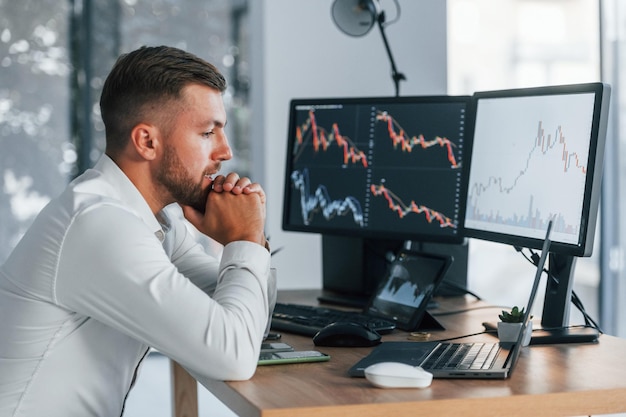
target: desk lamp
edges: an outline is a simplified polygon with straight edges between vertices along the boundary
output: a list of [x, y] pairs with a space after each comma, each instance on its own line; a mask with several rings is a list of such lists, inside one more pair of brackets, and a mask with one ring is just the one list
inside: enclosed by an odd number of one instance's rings
[[391, 64], [392, 74], [392, 79], [395, 85], [395, 95], [399, 97], [399, 82], [406, 79], [403, 73], [398, 72], [384, 31], [385, 26], [398, 20], [400, 12], [400, 8], [397, 0], [395, 0], [397, 11], [397, 17], [393, 21], [385, 23], [385, 13], [382, 9], [378, 0], [335, 0], [332, 5], [331, 10], [333, 20], [340, 30], [350, 36], [358, 37], [363, 36], [369, 32], [376, 22], [377, 23]]

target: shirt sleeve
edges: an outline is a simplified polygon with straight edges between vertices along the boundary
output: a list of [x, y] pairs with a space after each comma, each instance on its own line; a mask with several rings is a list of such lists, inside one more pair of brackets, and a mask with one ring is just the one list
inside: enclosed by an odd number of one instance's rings
[[[194, 249], [178, 247], [180, 270], [152, 231], [133, 213], [112, 205], [101, 205], [78, 214], [66, 235], [61, 253], [56, 283], [56, 300], [60, 305], [100, 321], [109, 326], [155, 348], [178, 362], [198, 377], [222, 380], [238, 380], [251, 378], [255, 370], [263, 334], [268, 318], [268, 304], [267, 283], [269, 272], [270, 256], [264, 248], [252, 242], [233, 242], [225, 247], [220, 264], [208, 255], [202, 256]], [[185, 272], [197, 277], [204, 267], [207, 274], [217, 274], [213, 296], [209, 295], [185, 276]]]
[[203, 291], [209, 295], [213, 294], [216, 288], [219, 274], [219, 260], [213, 256], [208, 255], [204, 248], [196, 241], [195, 237], [189, 230], [187, 225], [182, 221], [170, 223], [170, 229], [167, 233], [163, 246], [171, 261], [176, 267], [178, 271]]

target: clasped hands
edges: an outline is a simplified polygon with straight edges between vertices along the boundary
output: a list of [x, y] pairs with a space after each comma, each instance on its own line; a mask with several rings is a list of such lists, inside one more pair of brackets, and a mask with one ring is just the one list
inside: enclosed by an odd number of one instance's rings
[[204, 213], [189, 206], [182, 206], [184, 217], [202, 233], [224, 245], [233, 241], [244, 240], [254, 242], [265, 246], [265, 238], [264, 231], [266, 212], [266, 198], [263, 188], [257, 183], [252, 183], [248, 177], [240, 177], [235, 173], [230, 173], [226, 176], [220, 175], [215, 178], [211, 185], [211, 190], [208, 194]]

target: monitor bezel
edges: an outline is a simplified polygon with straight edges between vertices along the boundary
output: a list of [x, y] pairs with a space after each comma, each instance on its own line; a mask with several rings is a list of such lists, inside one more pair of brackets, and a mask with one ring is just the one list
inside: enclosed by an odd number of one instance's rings
[[[577, 244], [571, 244], [553, 240], [550, 252], [581, 257], [592, 255], [601, 191], [601, 186], [606, 132], [609, 109], [610, 87], [606, 84], [599, 82], [560, 85], [475, 92], [472, 97], [471, 114], [467, 117], [475, 123], [468, 134], [468, 142], [475, 143], [475, 124], [477, 116], [478, 103], [482, 99], [505, 98], [531, 96], [561, 95], [594, 93], [594, 103], [592, 121], [590, 132], [589, 160], [585, 184], [579, 238]], [[543, 239], [484, 230], [467, 225], [466, 220], [467, 212], [465, 212], [462, 223], [463, 230], [467, 237], [507, 244], [519, 247], [541, 249]], [[469, 183], [470, 173], [472, 167], [474, 150], [473, 146], [466, 150], [464, 169], [464, 178], [468, 181], [463, 198], [465, 209], [468, 204]]]
[[[318, 226], [309, 226], [289, 224], [289, 205], [291, 201], [292, 190], [290, 176], [292, 169], [292, 157], [294, 142], [290, 136], [294, 130], [297, 122], [295, 108], [304, 105], [325, 105], [346, 104], [351, 105], [375, 103], [385, 104], [410, 103], [460, 103], [465, 104], [465, 123], [467, 123], [467, 116], [470, 112], [471, 102], [471, 95], [424, 95], [422, 96], [405, 96], [401, 97], [381, 96], [349, 97], [338, 97], [294, 98], [290, 100], [289, 109], [289, 118], [287, 134], [287, 142], [283, 175], [282, 224], [282, 229], [286, 231], [322, 234], [326, 235], [352, 237], [367, 239], [382, 240], [413, 241], [456, 244], [464, 242], [465, 238], [462, 228], [463, 220], [465, 215], [464, 204], [460, 204], [457, 231], [454, 236], [408, 233], [404, 233], [396, 231], [376, 230], [340, 230]], [[459, 196], [462, 197], [467, 185], [463, 176], [465, 171], [461, 168], [460, 172], [462, 176], [460, 185]], [[467, 157], [468, 145], [466, 141], [467, 129], [465, 127], [463, 143], [463, 162]]]

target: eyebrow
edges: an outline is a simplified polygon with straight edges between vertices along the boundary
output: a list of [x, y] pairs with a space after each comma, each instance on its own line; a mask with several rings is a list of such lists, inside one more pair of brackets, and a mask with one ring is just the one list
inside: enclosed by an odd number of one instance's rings
[[202, 125], [207, 126], [215, 126], [223, 128], [228, 124], [228, 120], [223, 121], [215, 119], [212, 119], [207, 121]]

